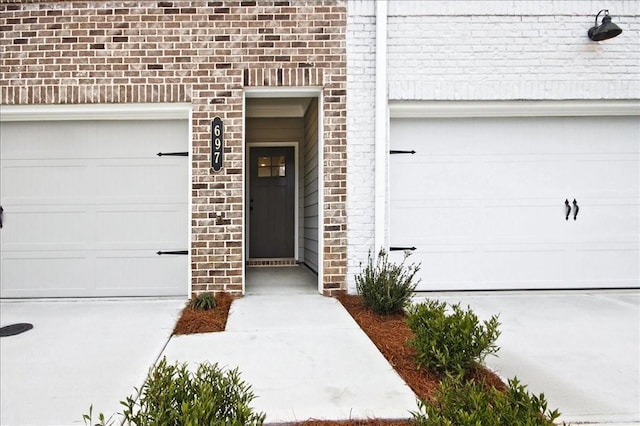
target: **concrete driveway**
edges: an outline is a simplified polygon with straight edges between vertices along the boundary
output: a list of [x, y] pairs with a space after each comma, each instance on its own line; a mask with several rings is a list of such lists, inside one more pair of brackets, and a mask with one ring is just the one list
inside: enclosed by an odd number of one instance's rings
[[13, 301], [0, 303], [0, 326], [22, 322], [32, 323], [35, 328], [20, 335], [0, 338], [0, 424], [5, 425], [83, 425], [82, 415], [87, 413], [90, 405], [106, 414], [122, 410], [118, 402], [132, 394], [134, 387], [140, 387], [148, 371], [165, 347], [179, 313], [186, 301], [173, 299], [125, 299], [127, 300]]
[[[184, 300], [139, 300], [125, 299], [105, 301], [85, 300], [70, 301], [0, 302], [0, 326], [23, 321], [33, 323], [34, 329], [17, 336], [0, 338], [0, 424], [5, 425], [64, 425], [83, 424], [82, 417], [92, 403], [98, 411], [109, 413], [122, 410], [118, 403], [142, 384], [147, 372], [161, 353], [176, 361], [189, 361], [211, 358], [217, 353], [197, 344], [210, 344], [209, 339], [233, 339], [234, 335], [268, 340], [276, 331], [246, 331], [232, 330], [224, 336], [171, 339], [171, 344], [164, 350]], [[517, 376], [535, 393], [545, 392], [551, 408], [558, 408], [563, 414], [561, 420], [573, 423], [630, 424], [640, 423], [640, 291], [601, 292], [440, 293], [428, 295], [438, 299], [470, 305], [482, 319], [498, 313], [502, 324], [498, 357], [488, 357], [487, 364], [505, 378]], [[254, 387], [263, 411], [278, 410], [276, 394], [260, 384], [261, 370], [256, 370], [254, 378], [248, 368], [244, 378]], [[355, 353], [327, 346], [321, 349], [333, 360], [346, 366], [362, 361], [359, 350]], [[297, 413], [297, 418], [324, 417], [331, 414], [327, 408], [314, 404]], [[248, 295], [243, 302], [252, 311], [260, 312], [255, 306], [274, 307], [273, 300], [265, 305], [256, 299], [261, 295]], [[354, 332], [341, 327], [332, 333], [330, 324], [324, 324], [322, 330], [328, 338]], [[293, 352], [301, 352], [318, 340], [317, 330], [309, 328], [307, 344]], [[231, 362], [220, 355], [220, 359], [207, 359], [212, 362]], [[240, 340], [228, 342], [230, 348], [244, 343]], [[300, 324], [293, 320], [291, 329], [300, 331]], [[242, 316], [230, 322], [244, 323]], [[192, 359], [184, 354], [195, 354]]]
[[594, 291], [588, 292], [570, 291], [572, 292], [466, 293], [432, 293], [427, 297], [471, 307], [481, 319], [488, 319], [491, 315], [499, 314], [501, 335], [497, 342], [500, 349], [496, 357], [487, 357], [486, 364], [505, 379], [516, 376], [536, 394], [545, 393], [551, 409], [557, 408], [562, 414], [560, 420], [572, 423], [640, 424], [640, 291]]

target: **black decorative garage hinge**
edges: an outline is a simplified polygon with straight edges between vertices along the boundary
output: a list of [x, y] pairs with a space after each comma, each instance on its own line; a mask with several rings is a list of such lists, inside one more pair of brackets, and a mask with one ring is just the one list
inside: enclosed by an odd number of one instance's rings
[[188, 250], [178, 250], [174, 251], [159, 251], [155, 254], [160, 255], [188, 255]]
[[156, 154], [160, 157], [165, 156], [187, 156], [190, 154], [187, 152], [168, 152], [166, 153], [160, 152]]
[[389, 153], [392, 154], [410, 154], [412, 155], [416, 153], [416, 151], [414, 150], [390, 150]]

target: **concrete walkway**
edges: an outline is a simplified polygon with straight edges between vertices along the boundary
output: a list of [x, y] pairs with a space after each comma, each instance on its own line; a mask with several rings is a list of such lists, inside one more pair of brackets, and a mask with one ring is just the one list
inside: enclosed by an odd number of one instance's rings
[[258, 288], [254, 293], [234, 302], [225, 332], [172, 337], [164, 353], [168, 360], [195, 363], [210, 361], [229, 368], [239, 367], [244, 380], [250, 384], [258, 397], [253, 404], [256, 409], [267, 413], [267, 422], [274, 423], [318, 419], [383, 418], [388, 419], [409, 418], [409, 411], [416, 409], [416, 397], [388, 363], [337, 300], [302, 291], [297, 294], [261, 294]]

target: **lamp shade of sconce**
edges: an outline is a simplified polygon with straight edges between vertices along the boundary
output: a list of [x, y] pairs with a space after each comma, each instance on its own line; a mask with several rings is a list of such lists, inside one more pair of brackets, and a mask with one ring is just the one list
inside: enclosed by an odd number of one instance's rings
[[[590, 28], [588, 31], [588, 36], [591, 40], [596, 41], [600, 41], [609, 39], [617, 36], [623, 32], [617, 25], [613, 23], [608, 10], [603, 9], [596, 15], [594, 27]], [[604, 12], [604, 16], [600, 25], [598, 25], [598, 18], [602, 12]]]

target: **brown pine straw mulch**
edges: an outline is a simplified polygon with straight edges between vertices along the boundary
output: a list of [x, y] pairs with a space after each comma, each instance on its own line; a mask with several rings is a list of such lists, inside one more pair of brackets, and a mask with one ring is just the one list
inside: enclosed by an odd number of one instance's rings
[[[397, 372], [420, 399], [429, 400], [433, 398], [443, 376], [427, 369], [418, 369], [415, 360], [415, 351], [406, 344], [413, 334], [406, 323], [404, 314], [381, 316], [365, 308], [361, 296], [349, 295], [338, 295], [337, 298]], [[195, 310], [186, 305], [174, 329], [173, 335], [224, 331], [228, 314], [233, 298], [225, 293], [219, 293], [216, 297], [217, 307], [209, 311]], [[289, 424], [293, 426], [403, 426], [414, 424], [408, 420], [404, 421], [376, 419], [332, 421], [308, 419], [310, 420]], [[498, 389], [506, 389], [505, 385], [496, 374], [480, 366], [471, 371], [469, 378], [484, 382], [489, 386], [494, 386]]]
[[215, 297], [217, 305], [214, 309], [206, 310], [199, 310], [193, 309], [187, 305], [184, 309], [173, 330], [173, 334], [176, 335], [224, 331], [225, 330], [229, 309], [234, 299], [227, 293], [218, 293]]

